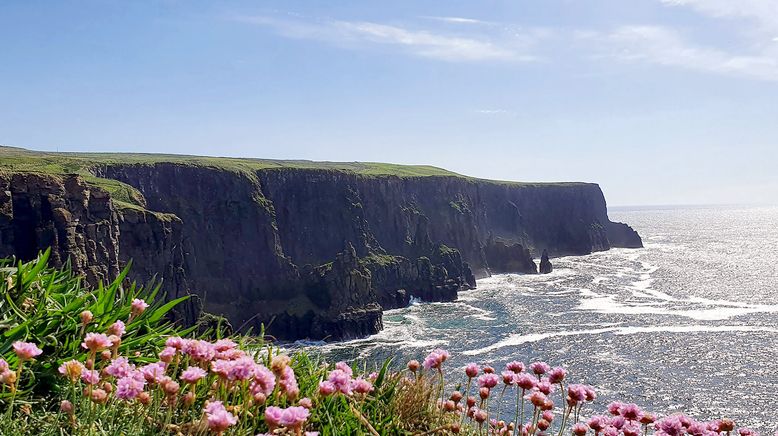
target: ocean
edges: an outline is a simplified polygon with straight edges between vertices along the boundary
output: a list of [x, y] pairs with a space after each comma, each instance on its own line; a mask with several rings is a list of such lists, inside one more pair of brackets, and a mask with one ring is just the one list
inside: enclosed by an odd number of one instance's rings
[[778, 429], [778, 207], [723, 207], [626, 208], [610, 210], [611, 220], [629, 223], [643, 236], [645, 249], [614, 249], [585, 256], [553, 258], [554, 272], [548, 275], [497, 275], [478, 281], [477, 289], [460, 293], [456, 303], [414, 303], [410, 307], [385, 312], [383, 331], [369, 338], [325, 345], [320, 349], [331, 359], [359, 359], [376, 362], [392, 356], [400, 366], [412, 358], [420, 360], [436, 346], [449, 350], [453, 358], [444, 365], [458, 372], [468, 362], [492, 364], [499, 372], [508, 360], [543, 361], [568, 368], [570, 381], [593, 385], [599, 394], [587, 413], [603, 413], [610, 400], [630, 401], [660, 415], [683, 412], [702, 420], [726, 417], [771, 435]]

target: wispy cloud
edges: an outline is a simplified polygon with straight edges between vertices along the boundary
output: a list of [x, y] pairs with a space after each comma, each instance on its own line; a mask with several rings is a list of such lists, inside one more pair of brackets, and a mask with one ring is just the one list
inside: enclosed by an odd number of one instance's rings
[[479, 109], [474, 112], [485, 115], [510, 115], [514, 114], [514, 112], [509, 110], [503, 109]]
[[713, 17], [724, 18], [742, 18], [754, 21], [766, 30], [773, 32], [778, 31], [778, 2], [774, 0], [658, 0], [662, 3], [672, 6], [685, 6], [690, 7], [699, 12]]
[[598, 42], [601, 51], [600, 58], [615, 58], [623, 61], [642, 62], [697, 71], [772, 81], [778, 81], [778, 59], [765, 53], [747, 54], [737, 54], [715, 48], [699, 45], [690, 41], [681, 33], [676, 30], [661, 26], [622, 26], [610, 32], [587, 32], [578, 34], [579, 39]]
[[458, 24], [486, 25], [492, 25], [497, 24], [491, 21], [487, 21], [476, 19], [462, 17], [440, 16], [424, 16], [422, 18], [449, 23]]
[[389, 46], [416, 56], [453, 62], [500, 61], [529, 62], [537, 59], [531, 52], [531, 47], [538, 37], [534, 34], [495, 38], [483, 34], [461, 35], [442, 33], [437, 31], [413, 29], [394, 25], [363, 21], [318, 20], [319, 21], [285, 20], [264, 16], [238, 16], [231, 19], [241, 22], [269, 27], [281, 35], [289, 38], [310, 39], [354, 49], [359, 49], [377, 45]]

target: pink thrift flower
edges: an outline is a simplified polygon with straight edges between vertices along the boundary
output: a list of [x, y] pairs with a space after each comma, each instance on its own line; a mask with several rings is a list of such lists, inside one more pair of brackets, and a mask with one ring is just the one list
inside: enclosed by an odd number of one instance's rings
[[8, 370], [9, 370], [9, 365], [6, 360], [5, 360], [2, 358], [0, 358], [0, 372], [4, 372]]
[[586, 401], [587, 393], [586, 389], [583, 385], [577, 384], [572, 384], [568, 386], [567, 394], [568, 398], [568, 402], [570, 402], [574, 404]]
[[294, 400], [299, 394], [299, 389], [295, 375], [293, 370], [290, 366], [286, 366], [283, 371], [281, 376], [278, 381], [279, 388], [280, 392], [286, 395], [290, 400]]
[[555, 367], [550, 371], [549, 376], [549, 382], [553, 384], [558, 384], [563, 381], [567, 373], [565, 369], [561, 367]]
[[221, 433], [227, 430], [231, 426], [237, 424], [237, 418], [227, 411], [223, 405], [223, 403], [219, 401], [214, 401], [209, 404], [206, 410], [206, 416], [209, 429], [214, 432]]
[[252, 394], [256, 395], [257, 393], [261, 393], [267, 397], [271, 394], [275, 387], [276, 381], [274, 374], [269, 369], [262, 365], [256, 365], [254, 369], [254, 378], [250, 387]]
[[190, 340], [185, 343], [183, 347], [183, 352], [189, 355], [194, 360], [198, 362], [209, 362], [215, 358], [216, 350], [212, 344], [203, 340]]
[[624, 404], [620, 402], [611, 402], [607, 407], [608, 412], [613, 415], [619, 415], [621, 407], [625, 405]]
[[500, 379], [496, 374], [488, 373], [489, 374], [484, 374], [478, 377], [478, 383], [479, 387], [484, 388], [484, 387], [490, 389], [494, 388], [499, 383]]
[[356, 378], [358, 379], [352, 381], [352, 390], [359, 394], [366, 394], [372, 391], [373, 387], [371, 383], [367, 380], [360, 378]]
[[30, 360], [41, 354], [42, 354], [42, 349], [38, 348], [36, 344], [28, 342], [15, 341], [12, 346], [19, 360], [23, 361]]
[[97, 370], [85, 370], [81, 374], [81, 379], [86, 383], [92, 385], [96, 385], [100, 380], [99, 374]]
[[160, 361], [155, 363], [148, 364], [139, 368], [145, 379], [149, 383], [159, 383], [165, 375], [166, 368], [166, 364]]
[[304, 407], [309, 410], [313, 408], [313, 403], [311, 399], [306, 397], [301, 399], [298, 402], [300, 406]]
[[588, 427], [583, 423], [576, 423], [572, 428], [572, 434], [576, 436], [585, 436], [588, 431]]
[[110, 335], [114, 335], [120, 338], [123, 336], [126, 331], [125, 323], [120, 320], [116, 320], [109, 328], [107, 334]]
[[643, 415], [643, 413], [639, 407], [635, 404], [626, 404], [619, 408], [619, 414], [627, 420], [632, 421], [637, 421], [641, 419]]
[[619, 415], [611, 419], [610, 424], [612, 426], [620, 430], [625, 426], [627, 422], [623, 417]]
[[350, 377], [354, 376], [353, 375], [353, 371], [351, 367], [349, 365], [342, 361], [335, 363], [336, 370], [337, 369], [342, 371]]
[[86, 326], [87, 325], [92, 321], [93, 317], [93, 315], [91, 311], [87, 310], [80, 312], [80, 318], [82, 325]]
[[149, 306], [143, 299], [134, 299], [131, 305], [131, 313], [133, 317], [136, 317], [142, 314]]
[[503, 371], [501, 374], [503, 383], [508, 386], [515, 384], [516, 378], [516, 373], [515, 373], [511, 371]]
[[540, 408], [544, 406], [547, 400], [547, 396], [539, 391], [534, 391], [525, 397], [525, 399], [532, 403], [535, 407]]
[[466, 366], [465, 371], [466, 375], [470, 378], [475, 378], [478, 374], [480, 370], [477, 364], [473, 363], [471, 363]]
[[587, 425], [593, 430], [597, 433], [601, 431], [610, 424], [610, 419], [606, 416], [600, 415], [596, 415], [598, 416], [593, 416], [587, 421]]
[[520, 373], [516, 378], [516, 384], [524, 390], [531, 390], [536, 386], [537, 380], [536, 378], [527, 373]]
[[187, 340], [183, 339], [180, 337], [169, 337], [166, 341], [165, 345], [168, 347], [174, 348], [178, 350], [182, 350], [182, 349], [187, 341]]
[[[62, 363], [58, 369], [59, 373], [67, 377], [72, 381], [77, 381], [85, 369], [84, 365], [80, 362], [75, 360], [72, 360]], [[0, 372], [3, 372], [2, 368], [0, 368]]]
[[165, 347], [162, 352], [160, 352], [159, 356], [160, 360], [166, 363], [171, 363], [177, 352], [176, 348], [170, 347]]
[[301, 428], [305, 421], [307, 420], [310, 413], [309, 410], [304, 407], [298, 406], [293, 406], [287, 408], [282, 411], [280, 422], [282, 425], [293, 429], [297, 429]]
[[120, 399], [128, 401], [136, 398], [143, 390], [146, 381], [136, 379], [134, 376], [127, 376], [119, 379], [117, 383], [116, 397]]
[[189, 367], [181, 373], [180, 378], [183, 381], [190, 384], [194, 384], [207, 375], [206, 371], [198, 367]]
[[525, 367], [524, 363], [517, 361], [511, 361], [513, 362], [509, 362], [506, 366], [506, 369], [515, 373], [518, 374], [525, 371]]
[[539, 382], [537, 383], [536, 388], [541, 392], [547, 395], [549, 395], [554, 391], [555, 387], [555, 386], [550, 383], [549, 379], [544, 378]]
[[112, 360], [110, 364], [104, 369], [104, 372], [109, 375], [114, 377], [119, 378], [125, 377], [131, 374], [135, 370], [135, 366], [129, 363], [128, 359], [124, 357], [119, 357]]
[[103, 334], [93, 333], [89, 332], [85, 336], [84, 342], [80, 345], [85, 349], [88, 349], [92, 352], [98, 352], [108, 348], [112, 346], [113, 344], [107, 335]]
[[237, 348], [237, 344], [233, 341], [229, 339], [221, 339], [216, 341], [213, 345], [215, 351], [219, 352], [223, 352]]
[[327, 396], [331, 395], [337, 391], [338, 390], [334, 384], [332, 382], [328, 381], [323, 381], [319, 383], [319, 394], [323, 396]]
[[350, 383], [351, 379], [349, 375], [341, 370], [338, 369], [331, 371], [328, 377], [328, 381], [333, 384], [338, 391], [344, 394], [349, 395], [351, 394], [351, 385]]
[[546, 373], [550, 371], [551, 369], [550, 365], [544, 362], [534, 362], [529, 365], [531, 366], [530, 367], [531, 371], [537, 375], [541, 375]]
[[271, 432], [272, 432], [281, 425], [283, 414], [283, 409], [273, 406], [268, 406], [265, 411], [265, 421]]
[[256, 364], [252, 358], [248, 357], [244, 357], [237, 360], [232, 361], [227, 376], [228, 380], [234, 381], [237, 380], [246, 380], [254, 376], [255, 368]]

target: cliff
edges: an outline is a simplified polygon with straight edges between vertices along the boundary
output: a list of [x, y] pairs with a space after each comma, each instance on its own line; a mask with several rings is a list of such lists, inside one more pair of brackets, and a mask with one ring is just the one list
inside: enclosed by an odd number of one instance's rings
[[349, 338], [375, 333], [382, 327], [381, 310], [407, 305], [412, 296], [429, 301], [451, 301], [459, 290], [475, 286], [475, 278], [503, 272], [538, 273], [533, 257], [546, 250], [552, 256], [588, 253], [612, 247], [641, 247], [640, 237], [630, 227], [608, 220], [604, 196], [597, 185], [581, 183], [539, 184], [510, 183], [473, 179], [430, 167], [247, 160], [144, 155], [65, 155], [0, 148], [0, 256], [30, 257], [45, 246], [55, 247], [57, 263], [69, 259], [92, 282], [114, 276], [129, 259], [134, 259], [133, 277], [144, 281], [156, 273], [171, 296], [191, 291], [201, 296], [206, 311], [225, 315], [237, 328], [268, 326], [268, 333], [281, 338]]

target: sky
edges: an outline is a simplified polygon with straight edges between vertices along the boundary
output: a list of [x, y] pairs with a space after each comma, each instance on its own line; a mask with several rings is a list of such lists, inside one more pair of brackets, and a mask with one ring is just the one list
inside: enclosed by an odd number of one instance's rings
[[475, 177], [522, 181], [587, 181], [601, 184], [610, 205], [778, 203], [778, 0], [526, 0], [258, 1], [136, 0], [47, 1], [5, 0], [0, 1], [0, 144], [40, 150], [154, 152], [243, 157], [430, 164]]

